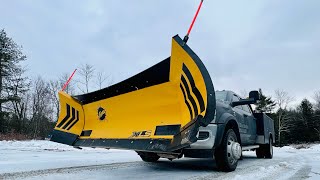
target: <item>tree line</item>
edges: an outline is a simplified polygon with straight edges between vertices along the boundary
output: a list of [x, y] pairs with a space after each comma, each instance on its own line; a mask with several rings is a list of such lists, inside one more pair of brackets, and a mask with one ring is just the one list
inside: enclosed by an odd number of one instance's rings
[[260, 88], [259, 92], [261, 99], [256, 105], [256, 111], [269, 113], [275, 124], [276, 140], [278, 146], [296, 143], [306, 143], [311, 142], [320, 141], [320, 91], [316, 91], [313, 98], [316, 103], [311, 103], [306, 97], [300, 102], [298, 106], [294, 107], [289, 105], [294, 101], [294, 97], [289, 95], [289, 93], [283, 90], [276, 90], [273, 97], [269, 96], [265, 96]]
[[[0, 32], [0, 140], [7, 139], [18, 139], [45, 138], [52, 131], [59, 116], [59, 106], [58, 91], [62, 89], [63, 84], [67, 81], [70, 75], [66, 72], [56, 79], [50, 80], [46, 80], [40, 76], [32, 78], [27, 77], [25, 67], [22, 66], [22, 62], [27, 60], [27, 58], [22, 52], [22, 47], [17, 44], [8, 36], [3, 28]], [[78, 69], [77, 73], [78, 77], [71, 81], [65, 90], [70, 95], [85, 93], [90, 91], [100, 89], [111, 83], [111, 78], [102, 71], [97, 71], [92, 65], [84, 64]]]
[[[70, 75], [66, 72], [56, 79], [50, 80], [46, 80], [39, 76], [34, 78], [27, 78], [26, 71], [22, 64], [27, 58], [22, 52], [22, 47], [16, 44], [11, 38], [7, 36], [6, 32], [2, 29], [0, 32], [0, 140], [14, 138], [45, 138], [52, 130], [59, 116], [59, 101], [57, 93], [68, 79]], [[265, 95], [260, 88], [259, 92], [262, 99], [255, 106], [255, 111], [269, 113], [275, 123], [276, 136], [277, 146], [293, 143], [320, 141], [320, 91], [315, 92], [313, 99], [316, 102], [312, 104], [308, 99], [303, 99], [297, 107], [289, 106], [295, 100], [289, 93], [283, 90], [276, 90], [273, 97]], [[111, 84], [111, 78], [102, 71], [97, 71], [92, 65], [84, 64], [77, 71], [77, 78], [70, 82], [65, 91], [70, 95], [85, 93], [94, 90], [100, 89]], [[247, 95], [245, 91], [240, 94]]]

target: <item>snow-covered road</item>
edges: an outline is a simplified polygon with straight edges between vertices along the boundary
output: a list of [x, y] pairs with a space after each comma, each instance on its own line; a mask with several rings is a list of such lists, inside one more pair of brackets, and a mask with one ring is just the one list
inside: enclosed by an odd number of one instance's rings
[[170, 161], [162, 158], [158, 163], [148, 163], [142, 162], [137, 154], [131, 151], [98, 149], [86, 148], [81, 150], [71, 147], [47, 141], [0, 141], [0, 179], [211, 179], [215, 178], [228, 179], [307, 179], [320, 179], [320, 145], [314, 145], [307, 149], [302, 149], [298, 150], [291, 147], [274, 148], [274, 159], [257, 159], [254, 152], [244, 152], [244, 159], [240, 161], [235, 172], [226, 173], [217, 171], [213, 160], [207, 159], [191, 159], [183, 158], [179, 160]]

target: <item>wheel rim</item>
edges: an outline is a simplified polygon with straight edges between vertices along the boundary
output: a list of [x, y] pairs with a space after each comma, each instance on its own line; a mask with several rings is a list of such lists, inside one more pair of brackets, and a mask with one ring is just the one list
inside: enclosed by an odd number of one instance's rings
[[228, 137], [227, 146], [227, 155], [229, 164], [232, 165], [236, 163], [238, 159], [237, 160], [234, 156], [234, 153], [232, 151], [232, 145], [233, 147], [234, 143], [237, 143], [237, 138], [231, 135]]

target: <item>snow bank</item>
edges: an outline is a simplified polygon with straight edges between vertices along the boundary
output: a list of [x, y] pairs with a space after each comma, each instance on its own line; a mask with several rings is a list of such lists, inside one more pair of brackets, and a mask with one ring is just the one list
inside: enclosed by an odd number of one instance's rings
[[[161, 179], [169, 177], [174, 177], [173, 179], [191, 178], [202, 177], [209, 179], [212, 177], [219, 177], [225, 179], [245, 179], [250, 180], [263, 179], [302, 179], [307, 178], [316, 179], [320, 179], [320, 144], [314, 144], [306, 149], [297, 149], [292, 146], [288, 146], [280, 148], [274, 147], [274, 159], [257, 159], [254, 151], [245, 151], [243, 160], [239, 162], [237, 170], [229, 173], [223, 173], [208, 169], [212, 162], [203, 160], [197, 160], [184, 158], [172, 162], [162, 159], [160, 163], [152, 166], [149, 164], [141, 166], [131, 165], [119, 167], [115, 169], [113, 167], [114, 163], [127, 164], [126, 162], [132, 162], [141, 161], [139, 156], [134, 151], [116, 150], [110, 150], [99, 148], [88, 148], [78, 149], [70, 146], [48, 141], [32, 140], [30, 141], [0, 141], [0, 179], [2, 174], [9, 173], [23, 172], [50, 169], [97, 165], [112, 164], [110, 169], [100, 169], [87, 171], [68, 174], [70, 172], [51, 174], [47, 174], [47, 179], [56, 179], [53, 177], [60, 177], [57, 179], [75, 179], [91, 179], [84, 177], [88, 177], [92, 174], [104, 180], [107, 170], [109, 179], [118, 178], [132, 178], [139, 179], [147, 177], [147, 179]], [[42, 179], [40, 175], [33, 179]]]
[[109, 150], [101, 148], [88, 148], [78, 149], [71, 146], [66, 145], [44, 140], [31, 140], [29, 141], [0, 141], [0, 173], [6, 173], [26, 171], [47, 169], [68, 167], [107, 164], [117, 162], [124, 162], [139, 161], [140, 157], [133, 151], [119, 150]]

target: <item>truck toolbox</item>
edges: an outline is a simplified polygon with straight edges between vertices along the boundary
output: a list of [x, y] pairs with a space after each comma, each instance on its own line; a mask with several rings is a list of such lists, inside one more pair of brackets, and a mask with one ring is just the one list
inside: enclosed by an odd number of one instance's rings
[[275, 139], [274, 134], [275, 133], [274, 128], [274, 122], [267, 114], [263, 113], [254, 113], [254, 117], [256, 118], [257, 126], [257, 134], [258, 138], [257, 143], [260, 144], [267, 144], [269, 143], [270, 135], [274, 135], [272, 137], [273, 143], [275, 143]]

